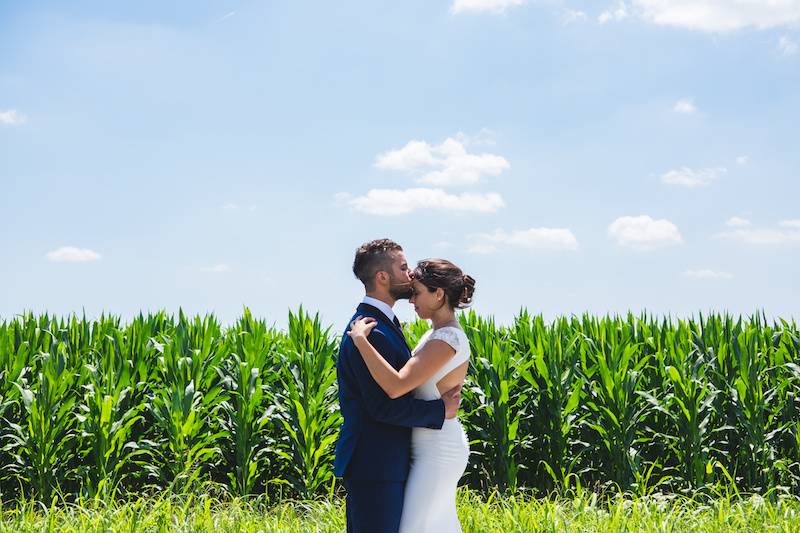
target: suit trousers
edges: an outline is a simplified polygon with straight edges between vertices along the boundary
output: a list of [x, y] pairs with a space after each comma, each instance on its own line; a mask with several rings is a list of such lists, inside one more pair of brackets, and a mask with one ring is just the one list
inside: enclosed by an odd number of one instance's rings
[[398, 533], [403, 508], [404, 498], [405, 481], [372, 481], [352, 480], [345, 477], [344, 484], [346, 491], [346, 517], [348, 533]]

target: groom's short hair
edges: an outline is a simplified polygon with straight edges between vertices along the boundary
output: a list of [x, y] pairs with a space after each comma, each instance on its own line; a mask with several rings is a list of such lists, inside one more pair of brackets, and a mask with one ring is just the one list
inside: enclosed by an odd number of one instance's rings
[[389, 239], [377, 239], [363, 244], [356, 251], [353, 267], [353, 271], [355, 275], [364, 285], [366, 290], [371, 291], [375, 289], [375, 274], [380, 271], [392, 272], [393, 253], [403, 251], [402, 247], [395, 242]]

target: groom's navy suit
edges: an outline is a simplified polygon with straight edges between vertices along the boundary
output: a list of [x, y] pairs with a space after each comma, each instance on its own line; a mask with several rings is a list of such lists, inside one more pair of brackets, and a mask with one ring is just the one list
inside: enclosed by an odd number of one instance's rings
[[336, 477], [343, 477], [347, 493], [347, 531], [354, 533], [393, 533], [398, 530], [403, 504], [404, 488], [410, 465], [411, 427], [441, 428], [444, 420], [444, 404], [442, 400], [426, 401], [414, 399], [412, 392], [393, 400], [389, 398], [372, 377], [352, 339], [346, 334], [350, 323], [358, 315], [375, 318], [378, 323], [368, 337], [369, 341], [397, 371], [411, 358], [410, 350], [400, 328], [376, 307], [363, 302], [358, 308], [343, 335], [337, 364], [340, 408], [344, 419], [337, 442], [334, 469]]

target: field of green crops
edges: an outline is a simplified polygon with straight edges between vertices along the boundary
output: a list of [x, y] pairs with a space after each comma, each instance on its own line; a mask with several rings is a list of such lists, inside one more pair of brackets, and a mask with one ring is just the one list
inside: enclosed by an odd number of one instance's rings
[[[333, 449], [341, 420], [337, 403], [335, 363], [340, 332], [301, 309], [290, 314], [288, 330], [278, 331], [246, 311], [236, 322], [225, 327], [212, 316], [152, 314], [124, 323], [115, 316], [88, 321], [81, 318], [23, 315], [0, 322], [0, 502], [68, 502], [95, 497], [124, 500], [144, 494], [191, 494], [197, 486], [226, 498], [257, 494], [269, 499], [311, 499], [341, 493], [332, 473]], [[473, 353], [461, 416], [471, 441], [472, 459], [462, 482], [477, 494], [543, 495], [587, 490], [595, 495], [623, 492], [639, 498], [655, 493], [712, 497], [724, 489], [727, 494], [800, 495], [800, 333], [794, 321], [713, 315], [684, 320], [636, 316], [571, 316], [549, 322], [523, 311], [506, 327], [471, 312], [460, 316]], [[428, 326], [420, 321], [405, 327], [412, 345]]]

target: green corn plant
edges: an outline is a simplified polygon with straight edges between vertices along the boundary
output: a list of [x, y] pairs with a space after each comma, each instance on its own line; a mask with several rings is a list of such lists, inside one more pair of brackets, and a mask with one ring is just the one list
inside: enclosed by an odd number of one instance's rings
[[52, 353], [40, 353], [34, 356], [34, 365], [38, 367], [31, 380], [24, 376], [13, 383], [18, 392], [21, 405], [19, 422], [9, 422], [2, 430], [3, 449], [11, 455], [13, 461], [5, 467], [5, 472], [12, 475], [18, 482], [24, 483], [37, 499], [43, 502], [51, 502], [56, 492], [62, 489], [68, 491], [76, 476], [73, 465], [78, 443], [76, 427], [74, 386], [78, 383], [78, 377], [74, 369], [67, 366], [66, 345], [60, 343], [51, 345]]
[[478, 460], [470, 465], [472, 482], [478, 484], [484, 488], [495, 487], [502, 492], [513, 492], [517, 489], [520, 453], [522, 446], [518, 433], [521, 422], [525, 416], [528, 394], [521, 384], [531, 362], [512, 349], [509, 333], [496, 327], [492, 319], [484, 320], [471, 311], [460, 315], [461, 324], [470, 341], [471, 361], [468, 378], [462, 391], [465, 423], [467, 432], [470, 437], [471, 457]]
[[711, 424], [719, 434], [717, 445], [720, 450], [719, 463], [731, 476], [736, 476], [741, 435], [737, 428], [738, 423], [729, 389], [735, 378], [737, 370], [731, 352], [729, 339], [739, 327], [730, 315], [723, 316], [711, 314], [705, 317], [701, 314], [698, 322], [699, 332], [693, 332], [693, 346], [710, 367], [706, 369], [706, 378], [714, 389], [721, 392], [715, 396], [713, 405], [714, 417]]
[[30, 313], [21, 314], [14, 322], [14, 326], [9, 333], [13, 336], [12, 343], [17, 349], [23, 342], [28, 345], [29, 353], [33, 354], [42, 353], [49, 353], [52, 347], [57, 341], [55, 336], [50, 332], [57, 330], [59, 326], [58, 320], [54, 317], [51, 318], [48, 314], [44, 314], [37, 316]]
[[665, 442], [676, 460], [677, 477], [692, 489], [707, 487], [713, 481], [714, 465], [721, 452], [715, 446], [721, 442], [727, 427], [714, 427], [715, 412], [713, 407], [718, 391], [706, 377], [706, 371], [713, 362], [704, 360], [701, 352], [695, 348], [693, 338], [694, 332], [681, 320], [676, 329], [667, 332], [664, 351], [655, 354], [663, 383], [660, 399], [645, 391], [640, 392], [656, 410], [666, 415], [669, 425], [653, 432], [652, 439]]
[[222, 352], [215, 349], [220, 337], [219, 325], [213, 317], [197, 318], [191, 324], [181, 311], [176, 328], [170, 334], [162, 334], [153, 345], [160, 355], [158, 359], [158, 378], [160, 382], [153, 390], [148, 399], [148, 409], [160, 434], [157, 442], [142, 441], [146, 450], [157, 456], [157, 461], [141, 465], [162, 485], [165, 481], [171, 489], [179, 492], [191, 487], [206, 473], [211, 469], [219, 454], [218, 441], [225, 434], [212, 422], [216, 418], [217, 400], [222, 390], [218, 374]]
[[537, 477], [537, 482], [548, 490], [565, 487], [574, 478], [583, 451], [575, 445], [576, 437], [574, 429], [582, 420], [585, 415], [578, 407], [583, 393], [583, 381], [580, 376], [580, 339], [579, 334], [571, 332], [568, 321], [562, 317], [548, 328], [540, 315], [532, 318], [524, 309], [516, 318], [513, 333], [513, 341], [520, 353], [520, 358], [534, 362], [519, 373], [532, 389], [528, 399], [530, 403], [529, 416], [525, 422], [525, 428], [535, 442], [528, 445], [539, 450], [537, 462], [547, 475]]
[[742, 476], [744, 485], [753, 490], [766, 490], [776, 474], [774, 469], [777, 458], [775, 444], [776, 438], [786, 427], [775, 424], [777, 412], [773, 411], [771, 407], [778, 399], [779, 388], [770, 377], [769, 359], [757, 328], [749, 324], [730, 339], [731, 352], [736, 370], [735, 378], [728, 388], [731, 399], [731, 405], [737, 420], [737, 426], [743, 446], [739, 453], [738, 474]]
[[[19, 389], [14, 384], [24, 379], [25, 375], [29, 369], [31, 356], [30, 343], [20, 333], [29, 317], [25, 316], [21, 319], [14, 320], [9, 323], [3, 321], [0, 325], [0, 426], [5, 427], [19, 420]], [[10, 465], [12, 458], [8, 451], [0, 444], [0, 501], [15, 493], [16, 485], [12, 485], [4, 475], [5, 465]]]
[[4, 417], [7, 410], [13, 408], [18, 397], [18, 389], [13, 384], [25, 376], [31, 362], [32, 354], [29, 341], [23, 339], [19, 334], [21, 327], [21, 321], [17, 320], [10, 323], [0, 322], [0, 420]]
[[413, 347], [418, 345], [419, 342], [423, 335], [430, 329], [430, 325], [427, 320], [418, 319], [404, 325], [403, 331], [409, 345]]
[[800, 493], [800, 424], [800, 336], [794, 323], [790, 324], [785, 320], [781, 319], [781, 326], [776, 325], [772, 340], [772, 345], [775, 350], [774, 359], [776, 367], [780, 369], [782, 374], [778, 376], [779, 390], [777, 397], [782, 399], [782, 407], [779, 414], [779, 422], [786, 428], [778, 442], [779, 458], [777, 462], [784, 474], [780, 480], [781, 484], [788, 486], [791, 493]]
[[266, 472], [274, 451], [274, 435], [272, 431], [272, 417], [276, 406], [269, 403], [268, 391], [279, 377], [276, 362], [276, 349], [279, 335], [273, 330], [268, 329], [264, 321], [256, 321], [246, 307], [243, 316], [230, 333], [227, 350], [233, 352], [223, 366], [223, 384], [228, 393], [220, 403], [221, 423], [226, 442], [222, 449], [226, 457], [227, 475], [231, 492], [238, 496], [252, 495], [256, 483]]
[[337, 342], [331, 339], [330, 328], [323, 329], [316, 314], [312, 319], [301, 306], [297, 314], [289, 313], [288, 337], [279, 352], [282, 357], [280, 368], [280, 389], [274, 392], [274, 402], [277, 407], [276, 414], [282, 427], [282, 433], [276, 451], [284, 460], [284, 472], [279, 481], [289, 485], [293, 492], [304, 498], [311, 498], [319, 494], [323, 488], [331, 489], [334, 481], [332, 462], [333, 447], [341, 420], [337, 400], [335, 361], [337, 350]]
[[133, 362], [125, 357], [125, 339], [124, 332], [115, 320], [101, 318], [94, 326], [92, 337], [94, 348], [91, 361], [84, 364], [83, 401], [79, 404], [77, 417], [80, 427], [82, 466], [84, 481], [82, 490], [85, 495], [107, 499], [114, 496], [124, 475], [124, 470], [135, 457], [144, 453], [136, 441], [135, 427], [142, 419], [143, 404], [133, 401]]
[[154, 467], [158, 459], [150, 454], [157, 449], [164, 433], [154, 419], [151, 400], [154, 396], [156, 390], [162, 387], [160, 357], [157, 339], [174, 331], [175, 327], [174, 318], [162, 311], [146, 316], [139, 314], [123, 330], [123, 342], [119, 346], [121, 356], [129, 366], [131, 371], [130, 384], [126, 396], [126, 403], [131, 406], [138, 406], [139, 416], [131, 431], [138, 450], [120, 469], [120, 480], [125, 490], [135, 490], [154, 481], [159, 485], [164, 478], [153, 478], [153, 471], [165, 472], [165, 470]]
[[581, 350], [581, 360], [582, 372], [588, 384], [588, 394], [585, 406], [588, 410], [586, 424], [596, 435], [602, 453], [596, 466], [596, 472], [612, 482], [623, 491], [629, 490], [635, 482], [641, 481], [643, 473], [638, 445], [642, 442], [642, 423], [650, 407], [639, 393], [643, 372], [650, 360], [649, 356], [637, 357], [637, 345], [632, 342], [628, 332], [621, 327], [620, 321], [608, 318], [592, 325], [596, 333], [594, 338], [584, 334]]
[[[20, 394], [20, 386], [24, 387], [31, 383], [36, 386], [36, 379], [42, 359], [38, 354], [51, 352], [56, 349], [57, 343], [56, 336], [51, 332], [59, 329], [59, 322], [45, 314], [36, 316], [31, 313], [25, 313], [16, 317], [4, 330], [4, 339], [0, 339], [0, 416], [0, 420], [9, 431], [0, 431], [10, 439], [14, 440], [12, 429], [20, 427], [27, 415]], [[19, 484], [19, 479], [14, 472], [18, 470], [12, 453], [13, 443], [0, 447], [0, 494], [16, 493], [27, 488]], [[24, 439], [24, 430], [18, 436]]]

